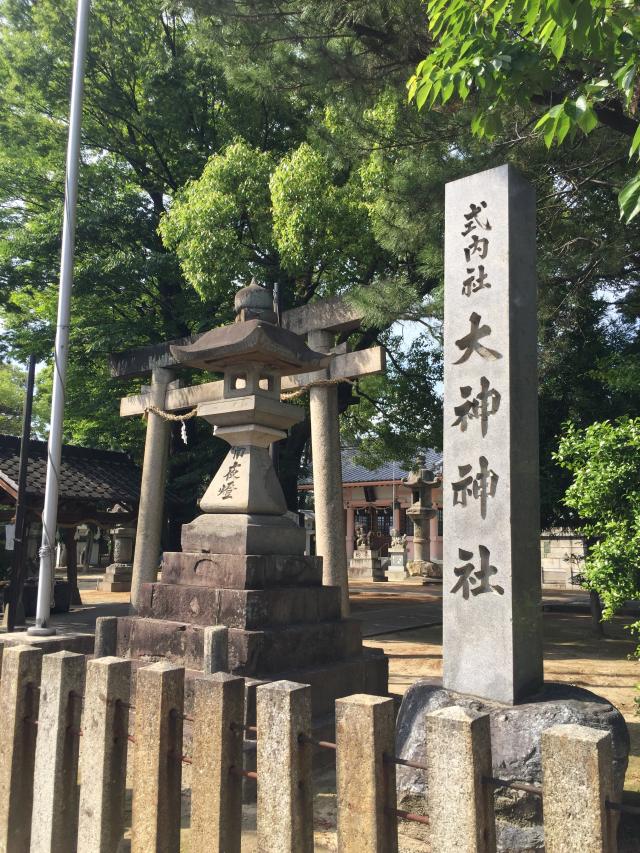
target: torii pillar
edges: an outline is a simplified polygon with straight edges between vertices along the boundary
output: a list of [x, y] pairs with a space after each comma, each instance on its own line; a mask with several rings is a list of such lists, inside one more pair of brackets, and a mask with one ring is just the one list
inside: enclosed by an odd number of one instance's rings
[[[154, 412], [148, 411], [144, 456], [132, 577], [131, 604], [136, 610], [140, 603], [140, 593], [142, 584], [156, 582], [161, 552], [161, 537], [170, 432], [170, 423]], [[153, 367], [151, 377], [150, 404], [164, 411], [167, 388], [174, 378], [174, 371], [161, 367]]]
[[[349, 602], [347, 558], [345, 545], [346, 535], [343, 502], [340, 433], [338, 402], [338, 385], [315, 385], [310, 388], [310, 415], [316, 543], [316, 555], [323, 557], [323, 584], [327, 586], [339, 586], [341, 590], [341, 609], [343, 617], [348, 617], [350, 609]], [[334, 335], [330, 332], [321, 330], [308, 333], [308, 346], [318, 352], [330, 353], [334, 343]]]

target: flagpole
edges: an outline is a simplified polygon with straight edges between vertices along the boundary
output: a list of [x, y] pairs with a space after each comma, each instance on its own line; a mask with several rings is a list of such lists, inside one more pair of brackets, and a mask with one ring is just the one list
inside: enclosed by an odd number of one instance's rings
[[68, 355], [70, 311], [70, 302], [73, 280], [73, 268], [83, 94], [90, 0], [78, 0], [73, 67], [66, 167], [65, 195], [58, 307], [54, 359], [53, 387], [44, 506], [42, 517], [42, 537], [39, 555], [39, 577], [36, 616], [36, 625], [28, 630], [29, 635], [55, 635], [55, 630], [48, 625], [53, 591], [53, 555], [55, 547], [59, 486], [58, 473], [60, 469], [65, 389]]

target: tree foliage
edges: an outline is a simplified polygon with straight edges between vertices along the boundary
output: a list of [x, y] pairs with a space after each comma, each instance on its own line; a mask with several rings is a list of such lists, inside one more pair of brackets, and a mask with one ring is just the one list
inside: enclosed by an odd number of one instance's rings
[[[540, 106], [527, 100], [502, 110], [503, 129], [482, 140], [467, 133], [479, 93], [419, 112], [407, 102], [404, 81], [434, 46], [421, 0], [280, 3], [275, 0], [195, 0], [162, 5], [148, 0], [93, 0], [89, 40], [65, 440], [141, 452], [143, 421], [119, 419], [117, 399], [139, 385], [108, 378], [107, 353], [197, 332], [229, 320], [233, 291], [254, 275], [268, 285], [279, 284], [286, 309], [338, 291], [364, 308], [367, 324], [347, 341], [354, 349], [381, 342], [402, 368], [389, 360], [389, 377], [363, 380], [362, 390], [389, 407], [387, 420], [362, 394], [358, 418], [346, 387], [340, 389], [341, 409], [354, 411], [347, 427], [364, 454], [409, 454], [415, 432], [437, 443], [437, 347], [418, 345], [430, 354], [398, 353], [388, 329], [396, 316], [422, 320], [437, 336], [442, 294], [443, 184], [510, 159], [536, 186], [539, 202], [541, 425], [545, 521], [563, 518], [563, 475], [551, 458], [563, 419], [585, 427], [595, 416], [613, 419], [638, 407], [637, 386], [621, 387], [629, 365], [638, 363], [638, 220], [626, 227], [618, 221], [616, 189], [628, 179], [627, 139], [602, 125], [548, 150], [539, 134], [520, 131], [540, 118]], [[74, 0], [0, 0], [0, 314], [5, 327], [0, 352], [23, 362], [30, 351], [50, 359], [55, 324]], [[219, 443], [191, 420], [187, 448], [174, 435], [172, 480], [195, 511], [195, 496], [218, 459]], [[307, 420], [292, 431], [281, 461], [291, 496], [309, 425]]]
[[[628, 155], [636, 161], [640, 155], [640, 126], [635, 118], [640, 94], [640, 20], [635, 0], [429, 0], [426, 7], [432, 44], [409, 82], [409, 96], [419, 108], [443, 105], [455, 98], [473, 101], [472, 131], [492, 138], [510, 121], [514, 105], [527, 110], [532, 102], [546, 109], [534, 128], [542, 133], [547, 148], [574, 140], [577, 134], [590, 134], [601, 125], [627, 137]], [[640, 171], [631, 166], [631, 177], [618, 194], [622, 216], [629, 222], [640, 212]]]
[[[556, 457], [558, 463], [572, 474], [572, 482], [566, 493], [565, 502], [576, 515], [580, 530], [589, 542], [585, 565], [585, 576], [588, 587], [598, 592], [604, 605], [604, 618], [610, 618], [628, 601], [640, 597], [640, 483], [638, 479], [640, 464], [640, 417], [594, 423], [585, 429], [579, 429], [570, 424], [566, 427]], [[640, 620], [631, 626], [640, 637]]]

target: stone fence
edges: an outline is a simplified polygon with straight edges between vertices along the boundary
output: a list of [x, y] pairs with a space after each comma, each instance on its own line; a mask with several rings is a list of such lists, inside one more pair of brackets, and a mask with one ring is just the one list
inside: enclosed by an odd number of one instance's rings
[[[312, 735], [310, 686], [284, 681], [267, 683], [255, 689], [255, 726], [246, 724], [244, 679], [219, 672], [189, 681], [189, 714], [185, 713], [185, 669], [164, 662], [138, 667], [133, 690], [131, 662], [111, 656], [92, 659], [67, 651], [45, 655], [33, 646], [19, 645], [4, 649], [0, 687], [0, 850], [9, 853], [117, 853], [125, 832], [125, 789], [132, 788], [132, 853], [175, 853], [180, 850], [182, 771], [187, 765], [191, 791], [190, 850], [240, 853], [243, 786], [257, 783], [257, 848], [263, 853], [311, 853], [314, 844], [312, 751], [325, 749], [336, 755], [338, 850], [344, 853], [391, 853], [398, 850], [398, 820], [418, 821], [428, 825], [431, 853], [487, 853], [496, 849], [492, 791], [497, 786], [524, 787], [506, 780], [492, 778], [488, 715], [472, 716], [460, 708], [441, 709], [427, 717], [427, 755], [428, 793], [423, 814], [410, 814], [396, 808], [395, 767], [408, 762], [395, 756], [395, 712], [393, 699], [359, 694], [336, 700], [336, 743], [316, 740]], [[543, 733], [544, 783], [534, 791], [543, 797], [546, 853], [614, 853], [617, 805], [609, 802], [612, 766], [610, 734], [568, 724]], [[243, 769], [248, 739], [255, 743], [256, 771]]]

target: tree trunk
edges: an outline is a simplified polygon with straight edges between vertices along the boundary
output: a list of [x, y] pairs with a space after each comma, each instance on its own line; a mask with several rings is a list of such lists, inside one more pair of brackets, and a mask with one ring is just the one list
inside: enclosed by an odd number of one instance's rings
[[63, 534], [63, 540], [66, 548], [67, 558], [67, 579], [69, 583], [71, 591], [71, 595], [70, 600], [72, 605], [83, 605], [78, 587], [77, 552], [77, 547], [75, 539], [75, 527], [66, 527], [62, 528]]
[[597, 636], [602, 637], [605, 635], [602, 617], [603, 609], [599, 594], [594, 590], [590, 590], [590, 608], [592, 623], [592, 629]]

